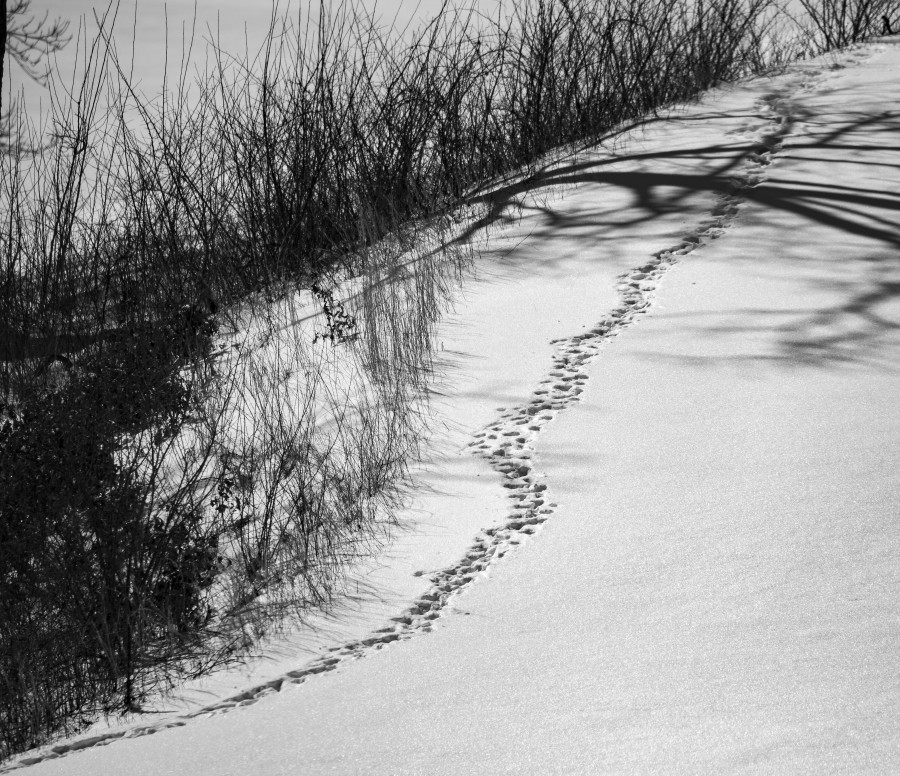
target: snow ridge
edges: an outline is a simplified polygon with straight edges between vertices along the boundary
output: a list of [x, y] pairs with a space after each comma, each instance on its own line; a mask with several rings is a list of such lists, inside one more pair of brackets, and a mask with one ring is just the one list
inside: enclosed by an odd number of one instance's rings
[[503, 526], [482, 530], [457, 564], [431, 575], [432, 586], [404, 612], [366, 638], [341, 645], [300, 668], [189, 713], [150, 724], [69, 741], [21, 756], [0, 768], [2, 773], [125, 738], [134, 738], [185, 725], [193, 718], [217, 715], [252, 704], [291, 685], [299, 685], [320, 674], [334, 671], [345, 661], [359, 659], [394, 642], [431, 631], [457, 594], [490, 570], [491, 565], [539, 531], [558, 505], [549, 500], [548, 486], [532, 463], [536, 441], [541, 431], [561, 412], [579, 401], [588, 376], [583, 367], [596, 358], [605, 345], [645, 314], [653, 304], [655, 293], [666, 272], [682, 258], [724, 234], [734, 223], [745, 197], [742, 193], [761, 184], [783, 146], [783, 139], [792, 133], [798, 113], [790, 94], [810, 88], [813, 82], [798, 80], [763, 98], [757, 106], [764, 119], [764, 125], [746, 129], [749, 149], [710, 211], [709, 218], [674, 244], [651, 255], [645, 262], [618, 277], [619, 304], [586, 332], [552, 342], [557, 346], [549, 372], [524, 404], [498, 410], [502, 414], [475, 435], [468, 446], [499, 474], [511, 505]]

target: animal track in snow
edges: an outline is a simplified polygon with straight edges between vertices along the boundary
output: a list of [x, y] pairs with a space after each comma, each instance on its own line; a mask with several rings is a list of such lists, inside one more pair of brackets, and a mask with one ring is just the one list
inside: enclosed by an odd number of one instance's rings
[[[516, 438], [501, 449], [477, 441], [485, 434], [478, 432], [470, 445], [476, 454], [484, 458], [504, 480], [503, 485], [512, 504], [505, 525], [485, 531], [477, 546], [485, 548], [485, 559], [504, 557], [512, 545], [537, 532], [552, 514], [557, 504], [545, 501], [547, 486], [530, 464], [537, 435], [560, 412], [578, 401], [588, 377], [581, 367], [595, 358], [605, 344], [647, 312], [654, 298], [654, 293], [665, 272], [683, 257], [725, 234], [734, 221], [745, 198], [741, 193], [763, 183], [769, 168], [783, 147], [784, 138], [792, 133], [799, 112], [788, 94], [808, 90], [814, 85], [815, 74], [806, 74], [806, 80], [764, 97], [756, 106], [765, 120], [740, 132], [749, 134], [750, 146], [739, 169], [731, 176], [727, 190], [719, 195], [709, 217], [694, 231], [685, 234], [677, 244], [656, 252], [647, 261], [618, 277], [619, 305], [586, 332], [552, 342], [556, 347], [552, 367], [526, 404], [511, 408], [504, 408], [499, 420], [489, 426], [491, 433]], [[519, 427], [527, 423], [527, 433], [522, 434]], [[467, 578], [459, 587], [473, 580]]]

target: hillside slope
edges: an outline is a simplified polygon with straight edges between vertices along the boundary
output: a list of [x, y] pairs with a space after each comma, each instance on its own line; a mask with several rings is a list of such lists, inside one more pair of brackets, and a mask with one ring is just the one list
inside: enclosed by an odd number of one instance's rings
[[700, 103], [672, 111], [609, 148], [599, 147], [546, 171], [528, 190], [511, 189], [500, 203], [476, 273], [443, 326], [445, 360], [436, 409], [449, 429], [410, 507], [411, 530], [366, 580], [376, 604], [348, 630], [369, 632], [348, 642], [324, 634], [304, 665], [254, 670], [250, 692], [127, 724], [107, 747], [66, 744], [21, 758], [34, 774], [452, 774], [737, 773], [882, 774], [900, 771], [898, 648], [900, 469], [900, 42], [888, 39], [714, 92]]

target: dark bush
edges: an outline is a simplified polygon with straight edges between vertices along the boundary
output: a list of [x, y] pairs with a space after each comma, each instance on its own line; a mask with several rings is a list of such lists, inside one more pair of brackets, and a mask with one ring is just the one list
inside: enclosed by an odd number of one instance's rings
[[800, 0], [819, 37], [819, 47], [824, 50], [831, 50], [847, 46], [877, 34], [891, 34], [891, 20], [896, 21], [900, 15], [900, 2], [896, 0]]
[[95, 358], [76, 367], [65, 387], [26, 400], [0, 427], [0, 694], [0, 730], [3, 734], [1, 756], [43, 739], [48, 731], [66, 728], [71, 715], [140, 702], [141, 682], [148, 669], [180, 654], [185, 638], [205, 623], [210, 614], [203, 595], [212, 583], [217, 557], [215, 536], [208, 536], [199, 506], [167, 510], [128, 441], [138, 432], [153, 428], [158, 447], [182, 426], [192, 411], [191, 388], [160, 341], [140, 336], [107, 344]]

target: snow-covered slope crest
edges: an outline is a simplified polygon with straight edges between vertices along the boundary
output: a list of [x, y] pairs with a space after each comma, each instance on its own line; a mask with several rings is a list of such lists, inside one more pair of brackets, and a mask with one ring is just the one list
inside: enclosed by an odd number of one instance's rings
[[479, 279], [467, 287], [441, 332], [446, 360], [437, 408], [448, 428], [444, 444], [418, 479], [423, 488], [410, 512], [411, 529], [362, 581], [386, 603], [357, 613], [358, 638], [304, 643], [316, 656], [287, 670], [261, 663], [240, 692], [128, 730], [110, 747], [71, 742], [21, 759], [37, 773], [430, 773], [888, 773], [900, 770], [900, 752], [891, 729], [900, 701], [893, 663], [898, 643], [896, 558], [898, 341], [897, 92], [900, 48], [889, 40], [726, 89], [636, 132], [614, 152], [598, 148], [508, 197], [523, 217], [494, 235], [479, 259]]

